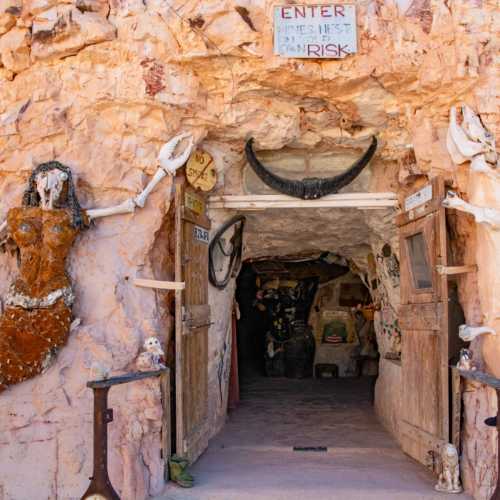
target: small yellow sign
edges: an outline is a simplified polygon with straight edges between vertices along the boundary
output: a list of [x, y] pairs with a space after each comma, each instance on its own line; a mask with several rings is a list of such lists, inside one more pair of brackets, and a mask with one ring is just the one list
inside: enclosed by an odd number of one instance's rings
[[186, 166], [186, 176], [188, 181], [192, 186], [205, 192], [212, 190], [216, 184], [217, 180], [217, 174], [212, 156], [208, 152], [201, 150], [196, 150], [190, 157]]
[[186, 191], [185, 196], [185, 206], [197, 215], [202, 215], [204, 212], [204, 202], [200, 198], [193, 194]]

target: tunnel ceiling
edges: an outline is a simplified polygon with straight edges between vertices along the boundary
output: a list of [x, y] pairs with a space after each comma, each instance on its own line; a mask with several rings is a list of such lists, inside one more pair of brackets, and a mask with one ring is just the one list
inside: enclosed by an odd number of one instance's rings
[[246, 213], [247, 219], [244, 242], [244, 258], [306, 254], [321, 251], [331, 251], [354, 261], [359, 267], [365, 267], [366, 255], [371, 251], [370, 244], [374, 239], [387, 237], [388, 242], [395, 231], [393, 221], [394, 211], [388, 209], [372, 211], [362, 211], [357, 209], [335, 208], [326, 209], [305, 209], [269, 210]]
[[[377, 239], [388, 242], [395, 237], [394, 216], [396, 212], [392, 209], [370, 210], [360, 210], [356, 208], [299, 208], [295, 209], [270, 209], [245, 213], [247, 220], [244, 241], [244, 258], [256, 258], [268, 256], [303, 255], [324, 251], [334, 252], [354, 261], [361, 268], [366, 267], [366, 256], [371, 250], [370, 245]], [[327, 151], [318, 151], [286, 149], [275, 151], [258, 151], [256, 156], [274, 173], [292, 179], [300, 179], [306, 177], [324, 177], [337, 175], [347, 168], [363, 154], [369, 139], [353, 147], [334, 148]], [[391, 191], [395, 181], [392, 166], [380, 159], [374, 159], [368, 167], [349, 185], [341, 190], [341, 193], [358, 192], [376, 192]], [[262, 182], [247, 164], [243, 168], [240, 184], [232, 183], [233, 189], [223, 194], [278, 194]]]

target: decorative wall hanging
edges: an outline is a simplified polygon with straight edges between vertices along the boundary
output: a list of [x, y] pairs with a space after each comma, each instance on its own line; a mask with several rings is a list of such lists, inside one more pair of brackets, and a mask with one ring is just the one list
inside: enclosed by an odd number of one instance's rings
[[322, 343], [334, 344], [359, 343], [357, 336], [353, 317], [350, 311], [343, 309], [337, 309], [333, 308], [323, 310], [321, 315], [320, 330], [322, 334]]
[[249, 139], [246, 144], [245, 149], [246, 156], [249, 163], [256, 174], [264, 183], [273, 189], [284, 194], [294, 197], [308, 200], [320, 198], [327, 195], [336, 193], [342, 188], [351, 183], [363, 170], [368, 164], [375, 153], [377, 148], [377, 139], [373, 135], [371, 144], [363, 156], [345, 171], [337, 176], [326, 178], [305, 178], [301, 180], [292, 180], [281, 177], [269, 171], [257, 158], [253, 150], [253, 138]]
[[[246, 217], [242, 216], [235, 216], [224, 223], [214, 236], [209, 246], [209, 280], [212, 285], [219, 289], [224, 289], [230, 281], [231, 277], [235, 277], [239, 271], [241, 263], [243, 240], [243, 233]], [[217, 275], [216, 260], [227, 260], [227, 267], [223, 278], [219, 279]], [[233, 226], [235, 226], [233, 234], [228, 243], [224, 242], [223, 235]]]
[[50, 366], [59, 350], [67, 341], [72, 320], [71, 308], [74, 298], [70, 281], [65, 269], [66, 258], [77, 235], [81, 230], [88, 228], [91, 220], [104, 216], [134, 212], [136, 207], [143, 207], [149, 194], [162, 178], [173, 173], [187, 161], [193, 145], [192, 137], [182, 153], [174, 158], [174, 150], [181, 141], [188, 138], [190, 134], [181, 134], [164, 145], [159, 156], [160, 167], [142, 193], [117, 206], [100, 209], [83, 210], [78, 202], [70, 168], [56, 161], [43, 163], [33, 170], [23, 197], [22, 206], [10, 209], [5, 222], [0, 225], [0, 239], [5, 245], [15, 249], [18, 256], [19, 275], [12, 284], [5, 298], [5, 309], [0, 319], [0, 391], [12, 385], [40, 374]]

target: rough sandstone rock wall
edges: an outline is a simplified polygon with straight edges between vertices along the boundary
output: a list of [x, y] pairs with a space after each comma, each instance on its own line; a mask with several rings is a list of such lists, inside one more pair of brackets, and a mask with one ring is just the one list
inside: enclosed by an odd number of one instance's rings
[[[443, 173], [473, 202], [499, 206], [499, 186], [484, 178], [469, 178], [467, 166], [453, 167], [445, 146], [449, 106], [465, 101], [480, 114], [486, 125], [498, 135], [500, 128], [497, 95], [498, 14], [493, 0], [364, 0], [358, 2], [359, 53], [342, 61], [283, 60], [272, 55], [272, 1], [83, 0], [4, 0], [0, 7], [0, 217], [18, 203], [30, 169], [39, 162], [56, 159], [68, 164], [78, 176], [78, 192], [84, 207], [106, 206], [136, 194], [153, 172], [160, 144], [182, 129], [190, 129], [216, 155], [220, 189], [227, 177], [226, 192], [240, 190], [243, 140], [251, 133], [259, 148], [352, 149], [359, 151], [369, 135], [377, 132], [381, 146], [373, 169], [374, 188], [398, 190], [403, 197], [416, 180]], [[78, 498], [85, 489], [91, 469], [91, 394], [84, 386], [90, 364], [96, 359], [109, 363], [116, 372], [129, 368], [145, 335], [165, 335], [170, 327], [161, 299], [154, 292], [131, 287], [126, 277], [151, 276], [163, 218], [169, 204], [170, 188], [166, 181], [136, 215], [114, 217], [97, 223], [77, 240], [68, 266], [77, 292], [75, 312], [83, 321], [46, 375], [13, 388], [1, 396], [0, 490], [5, 499]], [[161, 488], [161, 463], [159, 459], [159, 393], [154, 382], [112, 390], [112, 403], [117, 414], [112, 429], [111, 475], [123, 498], [143, 498]], [[469, 323], [478, 324], [484, 315], [498, 328], [499, 235], [478, 227], [477, 238], [469, 238], [474, 227], [459, 222], [466, 255], [480, 264], [477, 280], [468, 276], [461, 284], [461, 297]], [[485, 499], [494, 481], [495, 431], [484, 429], [481, 418], [494, 412], [496, 403], [489, 392], [481, 387], [466, 395], [464, 474], [466, 486], [480, 499]], [[214, 404], [219, 395], [216, 371], [224, 351], [226, 324], [211, 328], [210, 398], [213, 429], [220, 425], [224, 404]], [[15, 259], [0, 255], [0, 295], [4, 293], [15, 271]], [[500, 338], [482, 341], [489, 369], [498, 369]], [[399, 387], [386, 369], [386, 383]], [[395, 184], [386, 174], [397, 169]]]

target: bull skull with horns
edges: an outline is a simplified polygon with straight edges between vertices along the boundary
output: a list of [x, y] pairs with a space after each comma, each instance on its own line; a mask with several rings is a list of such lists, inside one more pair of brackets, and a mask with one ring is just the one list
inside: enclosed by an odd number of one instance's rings
[[292, 180], [284, 178], [270, 172], [256, 157], [252, 147], [253, 141], [253, 137], [248, 140], [245, 147], [245, 151], [247, 159], [252, 168], [259, 178], [267, 185], [273, 189], [284, 194], [294, 197], [308, 200], [320, 198], [327, 195], [336, 193], [342, 188], [351, 183], [362, 171], [370, 161], [374, 154], [377, 148], [377, 139], [373, 136], [372, 141], [369, 147], [362, 157], [342, 173], [333, 177], [323, 178], [305, 178], [301, 180]]

